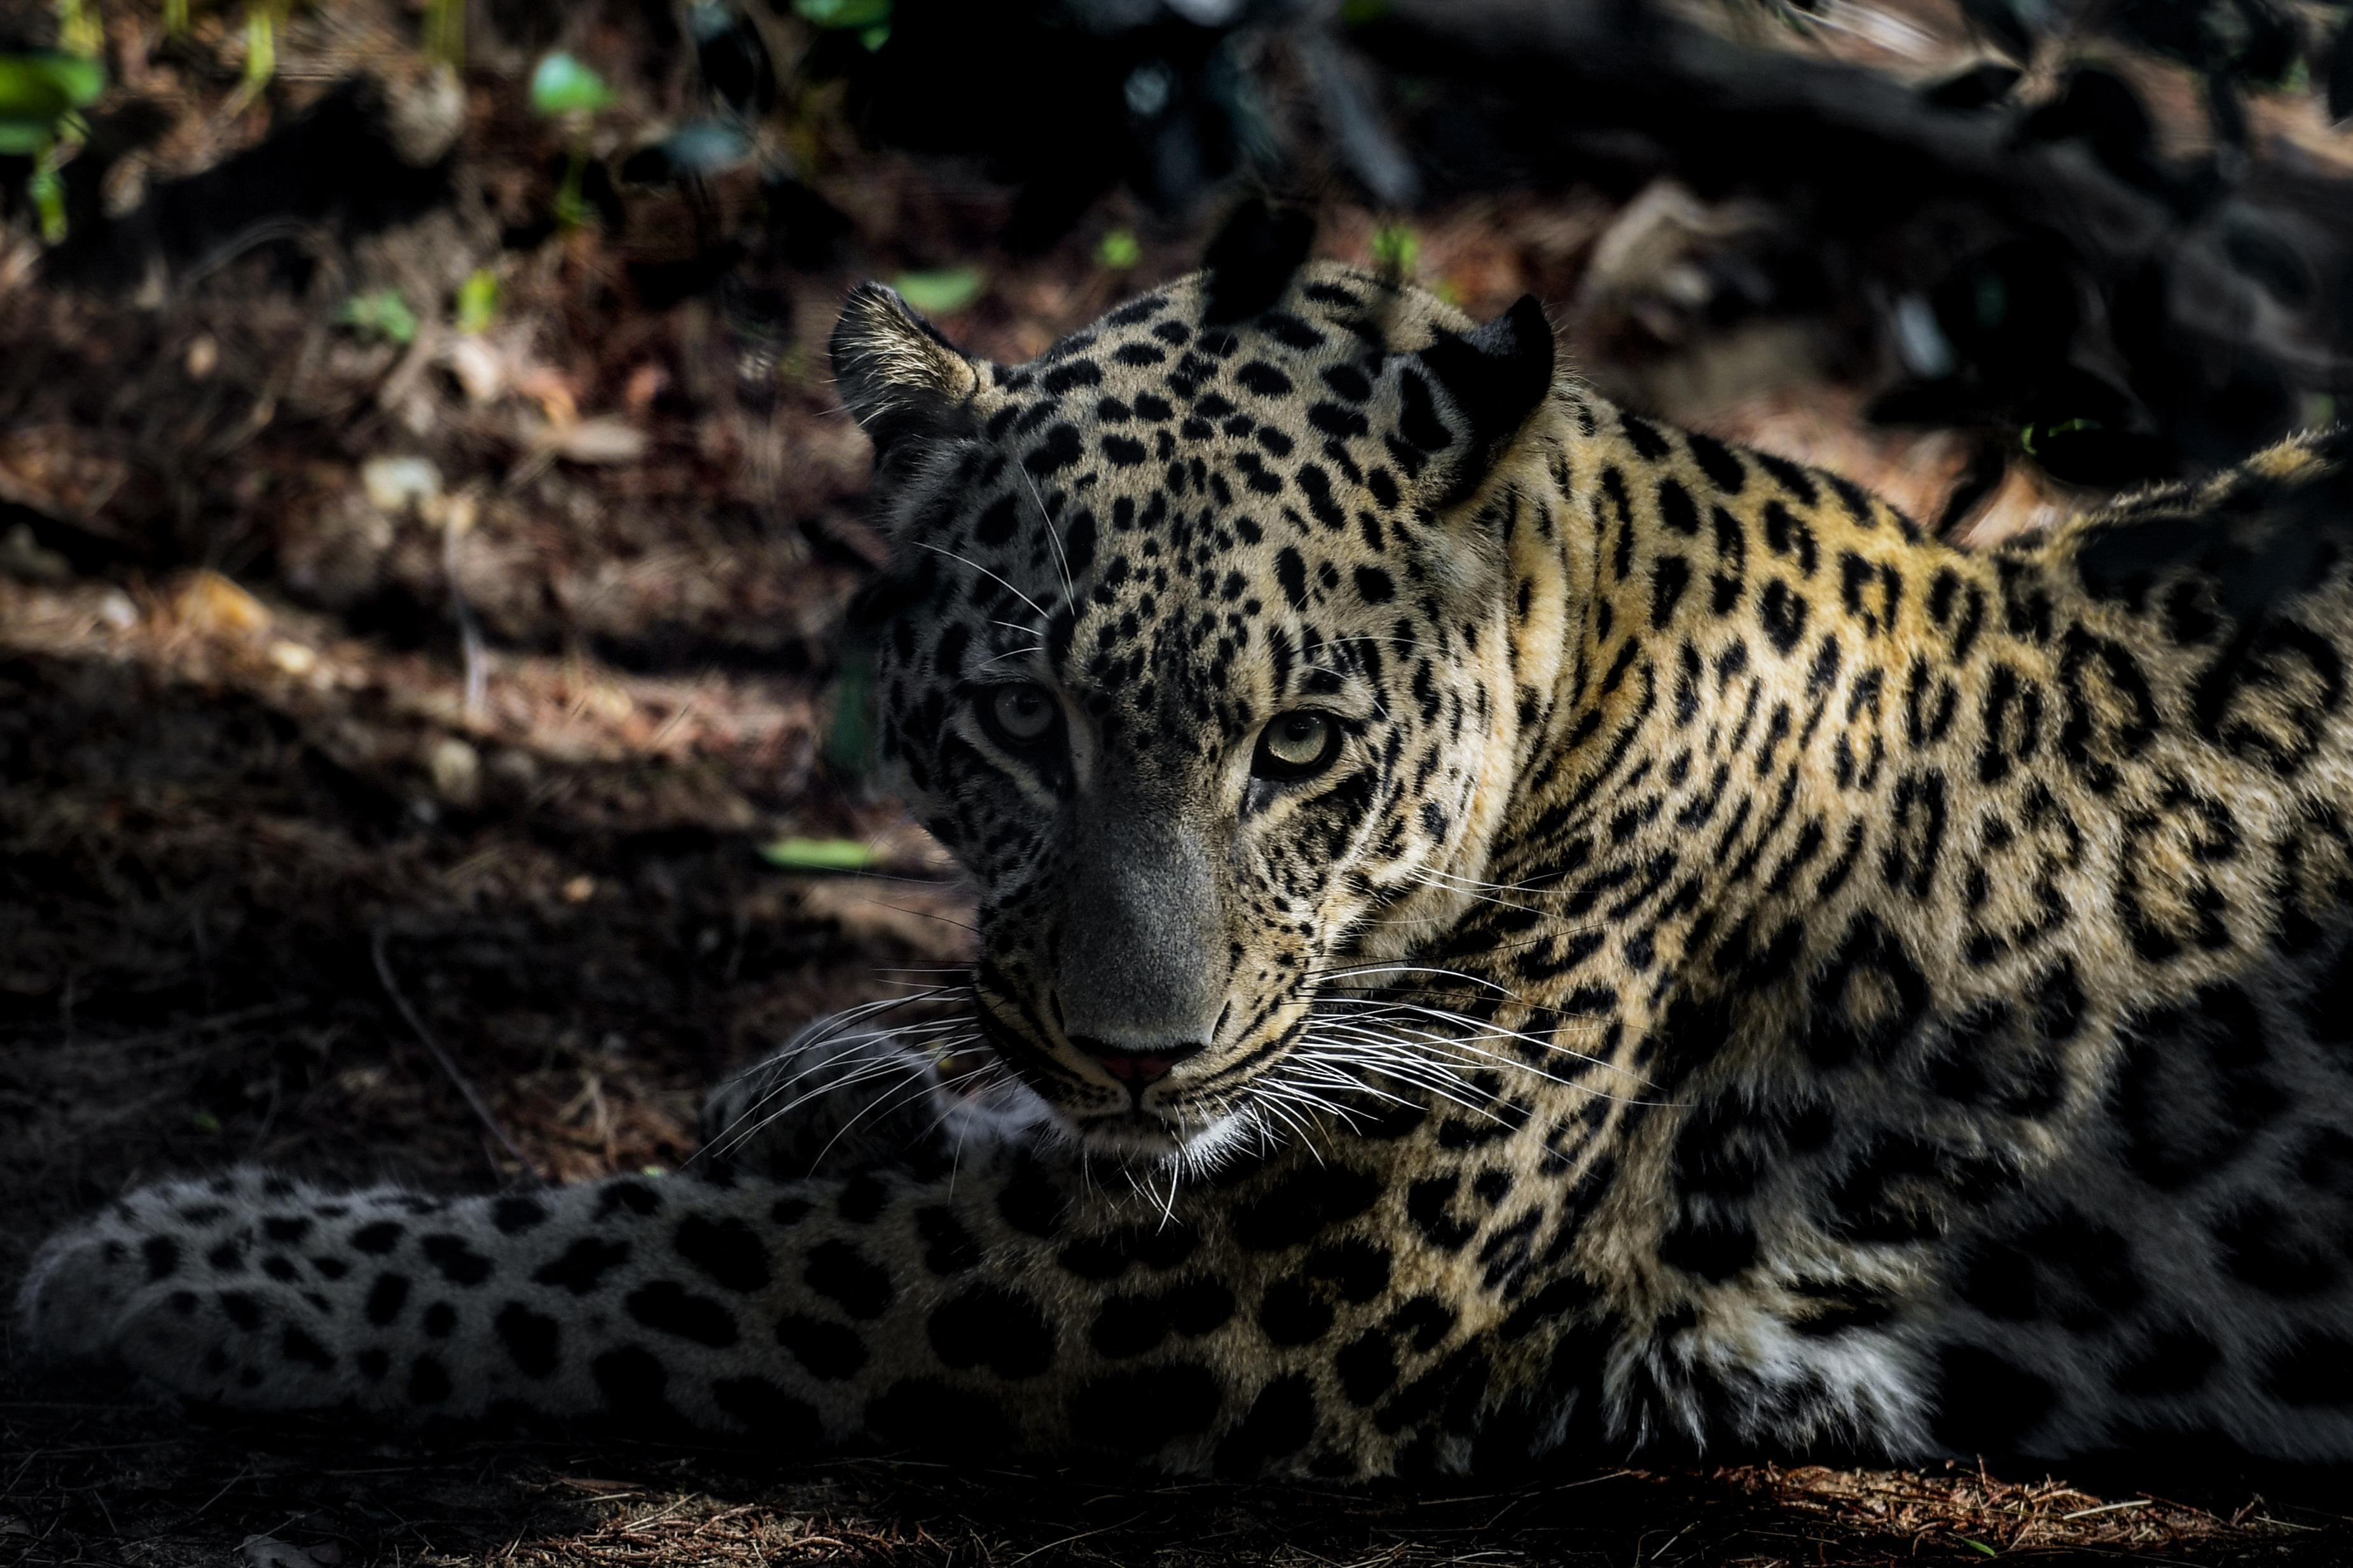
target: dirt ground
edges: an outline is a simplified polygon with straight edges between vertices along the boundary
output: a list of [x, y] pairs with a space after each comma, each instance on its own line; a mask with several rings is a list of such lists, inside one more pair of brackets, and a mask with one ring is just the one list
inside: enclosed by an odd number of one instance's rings
[[[955, 293], [944, 325], [971, 348], [1014, 360], [1194, 258], [1216, 214], [1170, 221], [1113, 193], [1042, 251], [997, 247], [1015, 195], [980, 163], [873, 151], [819, 83], [775, 115], [807, 204], [790, 226], [744, 215], [776, 191], [722, 174], [685, 190], [586, 185], [589, 222], [554, 223], [576, 130], [533, 118], [524, 84], [534, 47], [619, 62], [597, 159], [690, 90], [651, 10], [591, 9], [533, 41], [480, 39], [461, 78], [438, 78], [415, 53], [413, 11], [353, 4], [292, 11], [259, 91], [233, 15], [199, 5], [184, 33], [136, 5], [100, 11], [122, 104], [101, 105], [92, 146], [146, 114], [47, 261], [20, 211], [0, 238], [0, 1292], [46, 1232], [138, 1181], [236, 1162], [450, 1190], [682, 1164], [700, 1090], [812, 1015], [925, 982], [965, 954], [969, 903], [940, 853], [856, 773], [835, 709], [839, 610], [882, 549], [860, 515], [867, 447], [831, 402], [821, 343], [849, 283], [914, 273]], [[2210, 1563], [2353, 1562], [2353, 1530], [2327, 1478], [2175, 1466], [2041, 1475], [1756, 1466], [1665, 1471], [1565, 1463], [1531, 1484], [1318, 1490], [866, 1458], [821, 1464], [615, 1432], [387, 1431], [326, 1418], [246, 1420], [164, 1404], [99, 1372], [30, 1364], [11, 1348], [0, 1383], [0, 1566], [703, 1563], [1866, 1563], [2012, 1555]], [[1757, 220], [1675, 193], [1566, 188], [1438, 204], [1411, 220], [1407, 266], [1483, 315], [1533, 289], [1603, 386], [1732, 436], [1843, 468], [1933, 518], [1968, 461], [1957, 437], [1870, 427], [1857, 413], [1883, 366], [1803, 322], [1687, 335], [1641, 279]], [[255, 179], [299, 183], [303, 157], [379, 161], [361, 199], [272, 216], [237, 205]], [[1400, 226], [1336, 198], [1322, 213], [1320, 250], [1398, 262]], [[1988, 538], [2085, 498], [2017, 476], [1969, 525]], [[441, 115], [431, 174], [384, 155], [380, 129]], [[862, 846], [858, 875], [796, 869], [788, 839]], [[717, 236], [746, 234], [723, 289], [681, 286]], [[477, 276], [496, 281], [494, 309], [463, 313]]]

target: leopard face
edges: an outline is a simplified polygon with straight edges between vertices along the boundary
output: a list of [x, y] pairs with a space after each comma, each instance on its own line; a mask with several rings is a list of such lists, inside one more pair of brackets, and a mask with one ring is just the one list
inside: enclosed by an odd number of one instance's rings
[[1090, 1148], [1122, 1156], [1208, 1155], [1316, 1094], [1314, 1066], [1300, 1057], [1320, 1002], [1379, 985], [1384, 957], [1451, 898], [1448, 868], [1477, 849], [1508, 786], [1516, 694], [1504, 621], [1511, 575], [1485, 483], [1487, 457], [1546, 400], [1553, 340], [1535, 303], [1479, 330], [1426, 296], [1335, 268], [1297, 276], [1273, 308], [1224, 324], [1198, 278], [1144, 298], [1016, 370], [969, 360], [880, 287], [854, 296], [833, 345], [846, 401], [875, 438], [895, 569], [870, 593], [882, 759], [919, 814], [981, 884], [978, 1012], [993, 1046]]

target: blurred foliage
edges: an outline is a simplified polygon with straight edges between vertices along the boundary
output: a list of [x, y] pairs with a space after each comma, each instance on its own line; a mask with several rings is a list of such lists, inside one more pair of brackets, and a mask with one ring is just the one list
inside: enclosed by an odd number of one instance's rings
[[1099, 242], [1095, 252], [1098, 264], [1108, 270], [1122, 271], [1134, 268], [1141, 261], [1143, 253], [1141, 245], [1133, 232], [1125, 228], [1115, 228], [1106, 232]]
[[[25, 187], [43, 240], [53, 245], [65, 237], [69, 225], [58, 163], [84, 130], [77, 111], [95, 102], [105, 89], [105, 72], [98, 61], [83, 53], [58, 51], [0, 55], [0, 155], [30, 159]], [[72, 37], [81, 30], [60, 16], [60, 36]]]
[[62, 52], [94, 58], [100, 55], [104, 43], [102, 24], [93, 5], [86, 5], [83, 0], [57, 0], [58, 43]]
[[610, 106], [616, 100], [611, 89], [598, 73], [565, 52], [553, 52], [542, 58], [533, 70], [531, 84], [531, 102], [535, 112], [549, 118], [594, 112]]
[[386, 289], [349, 296], [339, 308], [336, 316], [338, 324], [349, 327], [364, 338], [379, 338], [405, 347], [416, 340], [421, 323], [399, 289]]
[[964, 308], [978, 297], [986, 283], [985, 273], [974, 267], [956, 267], [934, 270], [902, 273], [894, 279], [892, 285], [916, 310], [934, 315], [947, 314]]
[[885, 861], [886, 856], [864, 842], [849, 839], [818, 839], [789, 837], [762, 845], [759, 851], [762, 858], [779, 868], [799, 871], [855, 871], [868, 869]]
[[248, 100], [265, 89], [276, 74], [279, 34], [282, 19], [283, 0], [248, 0], [246, 14], [246, 53], [240, 93]]
[[892, 0], [792, 0], [796, 15], [819, 27], [855, 33], [863, 47], [871, 52], [881, 49], [890, 39]]
[[455, 324], [460, 333], [480, 334], [492, 324], [501, 300], [502, 289], [496, 274], [488, 268], [478, 268], [471, 272], [459, 288], [456, 300]]
[[63, 52], [0, 54], [0, 154], [37, 155], [56, 141], [75, 111], [95, 101], [105, 89], [105, 71], [96, 59]]
[[422, 36], [422, 52], [427, 60], [455, 68], [462, 68], [465, 62], [466, 0], [426, 0]]
[[1372, 237], [1370, 249], [1376, 265], [1408, 279], [1416, 277], [1419, 267], [1420, 246], [1419, 237], [1410, 227], [1393, 225], [1377, 228]]
[[599, 74], [567, 53], [556, 51], [541, 58], [530, 80], [532, 109], [542, 117], [565, 122], [570, 133], [566, 166], [554, 203], [556, 226], [566, 232], [579, 228], [593, 216], [583, 194], [588, 157], [587, 132], [591, 117], [616, 102], [615, 93]]
[[[2048, 40], [2079, 51], [2105, 35], [2178, 61], [2206, 78], [2216, 134], [2234, 145], [2243, 143], [2247, 126], [2238, 100], [2244, 93], [2331, 78], [2345, 52], [2343, 29], [2331, 38], [2310, 33], [2297, 11], [2262, 0], [2128, 0], [2105, 6], [2074, 0], [1958, 0], [1962, 10], [1986, 43], [2024, 66]], [[1792, 26], [1806, 31], [1826, 12], [1825, 0], [1758, 0]], [[2344, 120], [2353, 109], [2332, 87], [2329, 100], [2332, 118]], [[2341, 5], [2328, 8], [2346, 27]]]
[[[523, 2], [471, 13], [482, 33], [464, 88], [473, 95], [530, 60], [526, 102], [546, 130], [512, 248], [600, 225], [647, 308], [708, 293], [763, 379], [792, 340], [790, 270], [837, 264], [859, 234], [824, 178], [845, 143], [954, 154], [1013, 195], [994, 237], [1013, 263], [1092, 231], [1077, 258], [1112, 275], [1146, 268], [1156, 241], [1247, 190], [1390, 215], [1368, 237], [1376, 264], [1413, 278], [1434, 246], [1433, 288], [1478, 297], [1422, 195], [1582, 188], [1621, 206], [1669, 178], [1706, 204], [1750, 203], [1772, 213], [1756, 242], [1695, 261], [1692, 331], [1703, 337], [1767, 315], [1829, 322], [1907, 373], [1872, 409], [1889, 422], [1961, 427], [2063, 479], [2109, 487], [2169, 476], [2234, 458], [2335, 396], [2353, 321], [2353, 205], [2334, 176], [2272, 163], [2249, 126], [2253, 100], [2344, 117], [2353, 106], [2348, 8], [2247, 0], [1954, 0], [1974, 38], [1959, 69], [1916, 90], [1817, 48], [1853, 31], [1849, 0], [1727, 0], [1744, 20], [1762, 6], [1813, 37], [1738, 56], [1685, 51], [1692, 27], [1651, 0], [1611, 6], [1472, 0], [1443, 12], [1355, 0], [1331, 9], [1283, 0], [697, 0], [596, 25], [638, 40], [646, 59]], [[73, 111], [103, 91], [96, 63], [67, 53], [0, 55], [0, 195], [19, 191], [64, 269], [114, 244], [112, 278], [142, 275], [135, 224], [109, 225], [139, 183], [109, 180], [160, 111], [107, 98], [102, 145], [79, 142]], [[250, 154], [220, 211], [193, 179], [174, 219], [192, 234], [181, 263], [289, 214], [260, 188], [271, 180], [311, 205], [293, 220], [364, 226], [448, 199], [434, 165], [389, 158], [372, 88], [306, 109]], [[309, 89], [272, 88], [291, 0], [197, 6], [201, 40], [159, 47], [235, 68], [241, 26], [246, 97], [281, 115]], [[872, 258], [922, 310], [964, 310], [1008, 270], [928, 243]], [[468, 52], [462, 0], [418, 0], [401, 23], [444, 84]], [[51, 0], [59, 31], [91, 30], [103, 5], [187, 35], [185, 0]], [[2053, 163], [2090, 163], [2119, 199], [2089, 206], [2034, 184]], [[2145, 94], [2154, 73], [2189, 76], [2191, 124], [2158, 127]], [[496, 276], [485, 269], [456, 291], [456, 323], [477, 333], [498, 314]], [[2142, 237], [2111, 243], [2086, 213], [2146, 207]], [[1099, 230], [1102, 196], [1123, 184], [1136, 203]], [[390, 340], [397, 324], [364, 314], [347, 325]], [[632, 226], [668, 202], [658, 244]], [[614, 81], [575, 55], [594, 37]], [[1846, 101], [1892, 93], [1873, 119]]]

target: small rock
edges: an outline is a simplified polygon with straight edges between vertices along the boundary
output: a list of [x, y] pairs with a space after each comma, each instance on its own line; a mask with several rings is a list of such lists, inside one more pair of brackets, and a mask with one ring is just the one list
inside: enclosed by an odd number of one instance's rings
[[457, 736], [445, 736], [434, 744], [427, 756], [427, 766], [437, 793], [448, 803], [462, 807], [473, 805], [479, 796], [481, 769], [479, 752], [470, 742]]
[[303, 644], [282, 638], [272, 641], [267, 650], [268, 658], [274, 666], [287, 674], [298, 677], [306, 675], [317, 667], [317, 653]]
[[309, 1554], [301, 1549], [268, 1535], [256, 1535], [246, 1538], [239, 1545], [238, 1555], [246, 1568], [317, 1568]]
[[513, 747], [500, 747], [493, 752], [489, 762], [489, 770], [493, 776], [514, 787], [528, 789], [537, 782], [540, 771], [537, 761], [528, 751]]
[[414, 80], [395, 87], [388, 83], [385, 125], [396, 157], [414, 168], [427, 168], [445, 158], [465, 130], [467, 107], [464, 90], [453, 68], [439, 62]]
[[148, 197], [153, 156], [142, 152], [135, 152], [116, 161], [104, 172], [100, 184], [101, 209], [110, 218], [121, 219], [137, 210]]
[[438, 500], [444, 485], [439, 468], [430, 459], [416, 457], [385, 457], [369, 459], [361, 468], [362, 483], [371, 502], [383, 512], [396, 515], [413, 507], [421, 509]]
[[485, 404], [499, 396], [506, 388], [509, 369], [505, 356], [478, 335], [467, 334], [454, 337], [443, 350], [443, 363], [456, 376], [470, 403]]

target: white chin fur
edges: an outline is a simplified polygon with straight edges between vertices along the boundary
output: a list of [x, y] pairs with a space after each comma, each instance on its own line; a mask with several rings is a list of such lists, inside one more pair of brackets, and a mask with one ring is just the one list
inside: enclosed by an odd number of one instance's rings
[[1254, 1146], [1265, 1136], [1251, 1118], [1232, 1113], [1184, 1135], [1165, 1122], [1137, 1119], [1103, 1119], [1082, 1126], [1058, 1111], [1053, 1118], [1053, 1130], [1089, 1155], [1144, 1173], [1166, 1173], [1173, 1170], [1186, 1178], [1208, 1175], [1241, 1151]]

